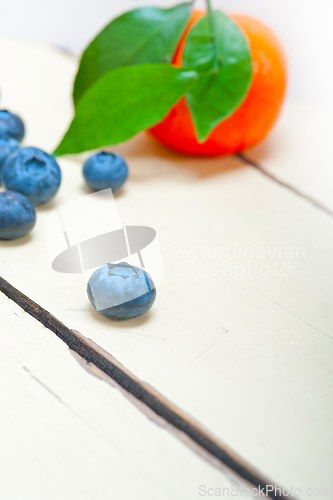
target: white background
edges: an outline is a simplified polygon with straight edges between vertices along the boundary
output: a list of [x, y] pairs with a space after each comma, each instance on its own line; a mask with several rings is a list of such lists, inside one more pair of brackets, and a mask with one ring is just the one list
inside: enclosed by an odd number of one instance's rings
[[[239, 12], [251, 14], [260, 18], [273, 28], [280, 38], [286, 50], [289, 64], [289, 77], [288, 94], [293, 98], [309, 101], [318, 105], [324, 110], [333, 138], [333, 129], [331, 117], [333, 113], [332, 91], [333, 87], [333, 0], [213, 0], [213, 7], [220, 8], [227, 12]], [[167, 0], [144, 1], [140, 0], [122, 0], [121, 2], [112, 0], [12, 0], [2, 3], [0, 21], [0, 32], [43, 41], [56, 45], [72, 52], [79, 53], [86, 45], [110, 19], [129, 9], [145, 5], [171, 6], [178, 2]], [[204, 5], [204, 1], [200, 0], [195, 4], [199, 7]]]

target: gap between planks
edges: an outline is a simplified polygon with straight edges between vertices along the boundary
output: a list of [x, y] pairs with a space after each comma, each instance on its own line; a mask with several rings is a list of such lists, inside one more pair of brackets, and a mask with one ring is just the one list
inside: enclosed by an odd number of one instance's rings
[[294, 187], [283, 181], [279, 179], [275, 176], [266, 170], [258, 163], [248, 158], [242, 154], [237, 154], [236, 156], [243, 161], [249, 165], [255, 168], [274, 182], [285, 188], [289, 190], [298, 196], [304, 199], [316, 207], [320, 209], [329, 215], [333, 217], [333, 212], [327, 207], [323, 204], [319, 202], [315, 199], [303, 193]]
[[[192, 448], [203, 451], [202, 456], [207, 459], [207, 454], [230, 472], [256, 487], [260, 487], [262, 492], [270, 484], [276, 487], [267, 494], [273, 499], [282, 498], [287, 499], [288, 497], [276, 492], [284, 490], [272, 481], [262, 476], [258, 471], [225, 445], [216, 439], [198, 423], [153, 388], [136, 377], [111, 355], [93, 342], [74, 330], [69, 329], [62, 322], [22, 293], [0, 276], [0, 291], [43, 325], [54, 333], [82, 360], [81, 365], [85, 362], [92, 367], [93, 366], [112, 379], [124, 390], [154, 413], [178, 432], [177, 437], [179, 438], [179, 431], [187, 436], [194, 445]], [[97, 375], [92, 369], [91, 374]], [[188, 446], [190, 442], [184, 441]]]

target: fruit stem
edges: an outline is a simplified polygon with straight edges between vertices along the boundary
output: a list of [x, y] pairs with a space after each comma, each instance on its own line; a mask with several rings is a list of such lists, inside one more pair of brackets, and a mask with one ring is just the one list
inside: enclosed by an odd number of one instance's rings
[[213, 68], [214, 72], [217, 72], [219, 67], [218, 53], [217, 46], [216, 33], [215, 29], [214, 14], [211, 6], [211, 2], [210, 0], [206, 0], [207, 8], [208, 12], [208, 16], [210, 24], [211, 32], [211, 37], [213, 44], [214, 49], [214, 53]]

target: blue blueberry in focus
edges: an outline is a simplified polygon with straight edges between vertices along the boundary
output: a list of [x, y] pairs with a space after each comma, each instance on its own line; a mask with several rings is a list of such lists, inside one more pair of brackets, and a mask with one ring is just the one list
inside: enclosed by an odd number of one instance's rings
[[1, 181], [5, 188], [9, 190], [19, 192], [25, 196], [36, 206], [50, 201], [55, 195], [60, 185], [61, 179], [61, 172], [58, 164], [53, 156], [37, 148], [31, 147], [24, 147], [15, 151], [8, 156], [3, 165], [1, 171]]
[[128, 168], [123, 158], [119, 155], [115, 153], [102, 152], [100, 153], [94, 154], [84, 163], [83, 170], [83, 175], [90, 188], [95, 191], [99, 191], [104, 189], [111, 188], [114, 193], [121, 188], [128, 176]]
[[18, 193], [9, 191], [0, 192], [0, 238], [6, 240], [19, 238], [24, 236], [30, 232], [35, 225], [36, 219], [36, 213], [33, 204], [24, 196]]
[[21, 142], [25, 134], [25, 130], [23, 122], [19, 116], [12, 113], [6, 110], [0, 110], [0, 135], [7, 135], [12, 137]]
[[152, 307], [156, 297], [156, 290], [154, 282], [147, 272], [138, 267], [123, 262], [118, 264], [108, 264], [95, 271], [90, 278], [88, 282], [87, 289], [88, 297], [94, 308], [100, 313], [113, 319], [128, 319], [143, 315]]
[[4, 162], [8, 155], [14, 151], [19, 148], [20, 144], [17, 140], [9, 136], [0, 136], [0, 171], [1, 173], [1, 168]]

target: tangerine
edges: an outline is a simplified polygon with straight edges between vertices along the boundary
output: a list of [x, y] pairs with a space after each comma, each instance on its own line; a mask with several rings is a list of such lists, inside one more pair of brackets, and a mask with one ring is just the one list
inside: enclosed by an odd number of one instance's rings
[[[283, 48], [275, 34], [261, 21], [246, 15], [232, 14], [229, 15], [242, 31], [248, 41], [250, 49], [252, 62], [252, 80], [248, 91], [242, 102], [231, 115], [220, 122], [211, 132], [206, 140], [200, 143], [197, 138], [194, 122], [185, 97], [181, 98], [171, 109], [162, 121], [149, 129], [149, 133], [163, 144], [183, 153], [195, 155], [215, 156], [230, 155], [238, 153], [252, 147], [263, 140], [275, 122], [280, 112], [286, 86], [286, 60]], [[202, 11], [194, 10], [177, 48], [172, 64], [176, 66], [182, 66], [182, 57], [187, 35], [193, 24], [206, 14]]]

